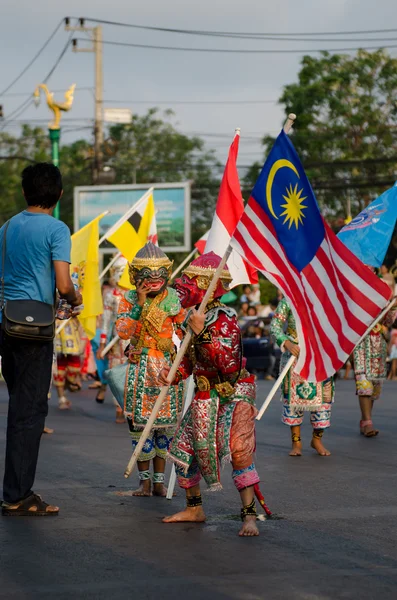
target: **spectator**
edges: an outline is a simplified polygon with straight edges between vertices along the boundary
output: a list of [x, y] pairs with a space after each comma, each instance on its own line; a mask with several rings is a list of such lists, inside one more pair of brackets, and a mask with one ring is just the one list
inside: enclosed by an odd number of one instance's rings
[[240, 307], [240, 310], [238, 316], [238, 323], [240, 327], [244, 325], [246, 323], [246, 319], [248, 315], [249, 302], [243, 302]]
[[[75, 291], [69, 272], [71, 242], [69, 229], [64, 223], [53, 218], [52, 213], [62, 194], [62, 178], [58, 168], [46, 162], [27, 167], [22, 174], [22, 188], [28, 207], [10, 220], [6, 235], [6, 251], [4, 271], [4, 300], [34, 300], [53, 305], [56, 286], [61, 297], [74, 307], [82, 303], [81, 295]], [[59, 509], [44, 502], [32, 489], [34, 481], [41, 437], [48, 408], [48, 393], [50, 386], [53, 352], [53, 342], [27, 340], [9, 336], [2, 331], [0, 341], [0, 351], [2, 358], [2, 372], [8, 388], [9, 398], [5, 467], [2, 511], [3, 515], [26, 516], [31, 515], [57, 515]], [[4, 240], [5, 224], [0, 230], [0, 249]]]
[[278, 300], [279, 299], [275, 298], [269, 301], [269, 304], [261, 308], [258, 313], [261, 317], [268, 318], [272, 318], [276, 308], [278, 304]]
[[394, 294], [395, 292], [395, 280], [393, 276], [389, 271], [386, 265], [382, 265], [380, 268], [380, 278], [384, 280], [389, 286]]
[[250, 299], [249, 297], [252, 291], [250, 285], [246, 285], [243, 289], [243, 293], [240, 298], [240, 302], [241, 304], [246, 303], [250, 304]]
[[396, 380], [397, 378], [397, 320], [393, 324], [390, 334], [390, 339], [388, 351], [389, 351], [390, 371], [387, 379]]
[[261, 298], [260, 288], [259, 284], [254, 284], [250, 293], [248, 296], [250, 304], [255, 306], [260, 304]]

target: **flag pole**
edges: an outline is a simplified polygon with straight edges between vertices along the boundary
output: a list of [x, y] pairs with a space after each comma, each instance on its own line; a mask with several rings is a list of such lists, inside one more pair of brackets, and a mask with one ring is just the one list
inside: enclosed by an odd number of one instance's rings
[[113, 265], [122, 255], [121, 251], [120, 253], [119, 251], [112, 259], [99, 275], [99, 280], [103, 279], [104, 275], [108, 272]]
[[[125, 471], [125, 478], [129, 477], [135, 465], [150, 432], [153, 426], [159, 412], [162, 404], [166, 397], [171, 383], [162, 387], [151, 414], [137, 444]], [[220, 278], [225, 265], [233, 248], [229, 245], [218, 267], [211, 280], [208, 288], [198, 310], [199, 315], [204, 314], [208, 302], [215, 289]], [[189, 328], [178, 351], [177, 355], [172, 365], [167, 379], [172, 382], [191, 341], [192, 335], [191, 329]]]
[[[180, 421], [184, 417], [193, 399], [195, 390], [194, 380], [192, 374], [188, 380], [187, 388], [184, 400], [184, 404], [182, 413]], [[176, 473], [175, 464], [173, 464], [167, 488], [167, 494], [166, 496], [167, 500], [172, 500], [174, 492], [176, 481]], [[179, 424], [178, 421], [177, 428]]]
[[[260, 420], [267, 409], [271, 401], [276, 393], [282, 382], [292, 365], [295, 359], [296, 358], [292, 355], [289, 359], [276, 381], [272, 387], [256, 418], [258, 420]], [[389, 303], [367, 329], [358, 341], [355, 347], [357, 347], [363, 340], [371, 331], [385, 316], [391, 309], [394, 305], [397, 297], [393, 297]]]
[[193, 257], [197, 250], [195, 247], [184, 260], [175, 270], [171, 275], [170, 279], [172, 280], [183, 268]]
[[125, 213], [120, 218], [100, 239], [98, 243], [100, 247], [100, 245], [107, 239], [109, 235], [113, 234], [118, 228], [122, 224], [125, 222], [125, 215], [131, 211], [136, 210], [153, 192], [154, 188], [152, 187], [147, 190], [139, 200]]

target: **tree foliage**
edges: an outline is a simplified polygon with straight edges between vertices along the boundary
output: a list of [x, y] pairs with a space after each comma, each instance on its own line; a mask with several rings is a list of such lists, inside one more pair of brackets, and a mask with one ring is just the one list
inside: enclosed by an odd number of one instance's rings
[[[104, 161], [106, 166], [114, 170], [115, 178], [114, 183], [150, 183], [192, 181], [192, 233], [194, 242], [205, 232], [211, 222], [215, 206], [219, 182], [214, 174], [218, 165], [212, 152], [207, 151], [202, 140], [197, 137], [191, 137], [181, 134], [171, 122], [172, 114], [169, 110], [161, 119], [156, 109], [150, 109], [144, 116], [134, 115], [131, 125], [116, 125], [109, 128], [104, 146]], [[20, 186], [20, 175], [24, 167], [30, 162], [47, 161], [51, 160], [51, 150], [47, 132], [40, 128], [31, 128], [25, 124], [19, 136], [13, 136], [7, 133], [0, 133], [0, 224], [25, 206]], [[83, 185], [90, 185], [92, 181], [94, 155], [92, 143], [84, 138], [69, 144], [64, 143], [61, 135], [60, 162], [64, 185], [64, 193], [61, 203], [61, 217], [72, 229], [73, 225], [73, 187]]]
[[[306, 170], [324, 214], [329, 218], [342, 220], [347, 216], [349, 201], [353, 216], [365, 207], [371, 200], [393, 184], [396, 178], [397, 160], [397, 58], [392, 58], [383, 50], [372, 52], [361, 50], [352, 56], [324, 53], [319, 57], [305, 56], [302, 60], [297, 82], [286, 85], [278, 102], [283, 105], [286, 117], [291, 112], [296, 113], [297, 117], [291, 137]], [[253, 183], [260, 167], [256, 163], [247, 175], [247, 183]], [[264, 142], [267, 152], [275, 139], [266, 136]]]

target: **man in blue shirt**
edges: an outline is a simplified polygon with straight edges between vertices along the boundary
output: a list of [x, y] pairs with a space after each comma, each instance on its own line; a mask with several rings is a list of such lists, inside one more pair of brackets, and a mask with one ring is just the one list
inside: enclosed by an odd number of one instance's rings
[[[82, 303], [81, 295], [74, 290], [69, 271], [71, 243], [70, 231], [64, 223], [53, 218], [52, 213], [63, 192], [61, 174], [58, 168], [48, 163], [40, 163], [25, 168], [22, 174], [22, 188], [28, 207], [10, 220], [6, 235], [6, 252], [4, 268], [4, 301], [29, 299], [53, 304], [56, 287], [61, 298], [65, 298], [74, 308]], [[34, 481], [41, 437], [48, 409], [48, 395], [51, 379], [53, 352], [53, 343], [26, 340], [8, 336], [2, 330], [0, 341], [0, 351], [2, 358], [2, 372], [8, 388], [9, 402], [7, 429], [7, 438], [2, 511], [3, 515], [57, 515], [59, 509], [44, 502], [32, 489]], [[5, 225], [0, 230], [0, 250], [3, 243]]]

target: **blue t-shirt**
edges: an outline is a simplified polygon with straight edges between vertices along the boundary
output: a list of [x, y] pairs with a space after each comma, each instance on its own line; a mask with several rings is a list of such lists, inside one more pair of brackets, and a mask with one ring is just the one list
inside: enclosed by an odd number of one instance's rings
[[[69, 229], [64, 223], [45, 213], [35, 213], [27, 211], [23, 211], [12, 218], [7, 230], [6, 239], [6, 255], [4, 272], [5, 288], [5, 300], [32, 299], [53, 305], [55, 286], [55, 274], [53, 261], [62, 261], [70, 263], [71, 243], [71, 238]], [[5, 224], [0, 230], [0, 274], [2, 271], [2, 250]]]

